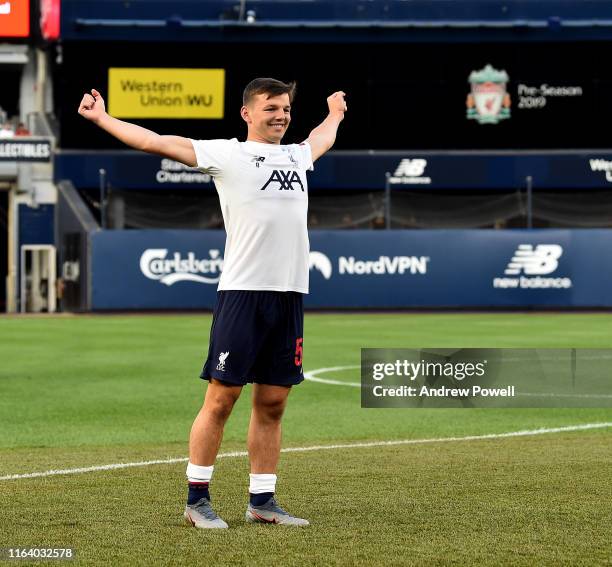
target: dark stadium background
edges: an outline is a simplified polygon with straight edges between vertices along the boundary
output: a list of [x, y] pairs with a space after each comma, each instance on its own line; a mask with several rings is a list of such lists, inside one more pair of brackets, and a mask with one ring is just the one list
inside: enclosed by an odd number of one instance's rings
[[[249, 81], [258, 76], [270, 76], [298, 82], [298, 92], [287, 142], [302, 141], [326, 113], [325, 99], [333, 90], [342, 89], [347, 92], [351, 113], [341, 130], [336, 149], [507, 149], [606, 148], [611, 146], [609, 129], [612, 125], [612, 80], [605, 62], [612, 60], [612, 45], [607, 42], [567, 42], [373, 43], [303, 43], [241, 42], [237, 43], [69, 42], [62, 47], [62, 65], [55, 65], [55, 103], [59, 120], [62, 146], [68, 148], [121, 148], [120, 144], [98, 129], [85, 127], [75, 111], [74, 95], [94, 87], [106, 94], [108, 67], [173, 67], [226, 69], [225, 119], [219, 120], [146, 120], [135, 121], [158, 132], [203, 138], [244, 137], [246, 131], [239, 114], [242, 90]], [[509, 74], [508, 91], [512, 99], [512, 118], [494, 126], [483, 126], [465, 118], [466, 98], [470, 89], [467, 76], [488, 64]], [[517, 83], [527, 83], [531, 86], [580, 86], [583, 96], [550, 98], [544, 109], [518, 109]]]

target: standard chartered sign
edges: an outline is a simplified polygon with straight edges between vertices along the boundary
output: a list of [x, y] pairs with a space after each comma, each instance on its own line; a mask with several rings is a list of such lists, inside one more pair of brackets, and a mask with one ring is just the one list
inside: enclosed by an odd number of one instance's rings
[[191, 168], [179, 162], [168, 159], [161, 159], [160, 168], [156, 173], [156, 181], [161, 184], [167, 183], [180, 184], [207, 184], [212, 181], [212, 177], [208, 174], [203, 173], [194, 168]]

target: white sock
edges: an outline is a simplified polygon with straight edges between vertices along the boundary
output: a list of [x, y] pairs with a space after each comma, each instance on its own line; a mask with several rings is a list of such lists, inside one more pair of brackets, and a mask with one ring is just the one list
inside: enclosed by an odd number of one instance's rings
[[277, 478], [277, 474], [249, 474], [250, 479], [249, 492], [250, 494], [273, 493], [275, 492], [275, 486]]
[[214, 468], [214, 465], [208, 466], [204, 466], [196, 465], [190, 462], [189, 462], [187, 466], [186, 473], [187, 478], [189, 482], [197, 482], [201, 483], [206, 482], [210, 482], [211, 480]]

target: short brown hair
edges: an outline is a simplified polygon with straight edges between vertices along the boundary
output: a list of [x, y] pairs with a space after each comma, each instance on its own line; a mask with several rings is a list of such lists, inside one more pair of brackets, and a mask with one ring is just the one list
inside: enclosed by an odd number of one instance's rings
[[244, 90], [243, 95], [243, 105], [247, 105], [251, 101], [253, 97], [260, 94], [264, 94], [268, 95], [267, 98], [278, 96], [284, 94], [288, 94], [290, 102], [293, 102], [295, 94], [296, 86], [295, 82], [286, 83], [272, 78], [256, 78], [249, 83]]

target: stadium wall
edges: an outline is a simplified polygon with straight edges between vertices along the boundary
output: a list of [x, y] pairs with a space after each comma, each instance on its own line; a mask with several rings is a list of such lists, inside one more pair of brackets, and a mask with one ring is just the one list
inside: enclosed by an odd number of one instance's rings
[[[432, 189], [514, 189], [524, 187], [527, 176], [532, 178], [534, 188], [565, 189], [610, 189], [612, 185], [612, 150], [484, 151], [429, 151], [404, 149], [396, 151], [332, 151], [317, 161], [314, 171], [308, 174], [309, 190], [339, 189], [344, 190], [381, 190], [385, 188], [385, 174], [391, 173], [390, 183], [395, 190], [411, 188]], [[99, 170], [104, 169], [112, 186], [126, 190], [208, 189], [214, 193], [214, 185], [210, 176], [167, 159], [134, 151], [95, 151], [59, 150], [55, 156], [55, 174], [57, 182], [69, 178], [78, 189], [99, 187]]]
[[[606, 230], [395, 230], [391, 231], [311, 231], [311, 292], [304, 301], [307, 308], [571, 308], [612, 307], [612, 265], [602, 261], [612, 247], [612, 231]], [[225, 234], [221, 231], [158, 230], [124, 231], [116, 230], [91, 233], [92, 267], [92, 306], [93, 310], [168, 309], [212, 309], [220, 274]]]

